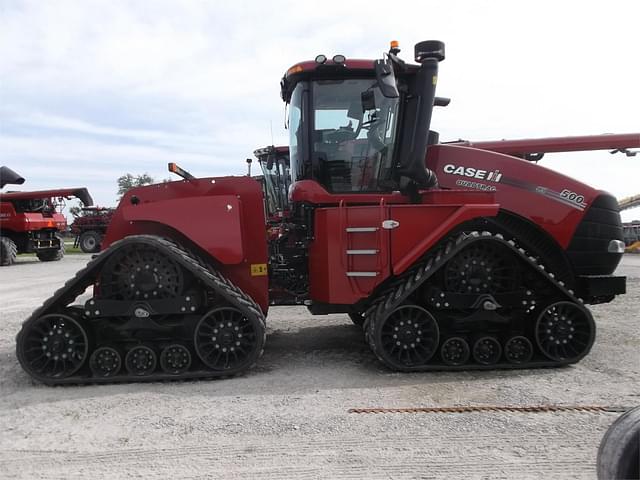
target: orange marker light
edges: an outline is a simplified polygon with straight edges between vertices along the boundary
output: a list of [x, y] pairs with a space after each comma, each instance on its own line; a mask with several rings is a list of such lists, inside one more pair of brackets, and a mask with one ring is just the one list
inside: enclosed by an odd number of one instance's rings
[[392, 49], [399, 48], [399, 42], [396, 40], [392, 40], [390, 43], [390, 48]]
[[171, 172], [175, 173], [177, 169], [176, 167], [176, 163], [171, 162], [171, 163], [168, 164], [169, 170]]

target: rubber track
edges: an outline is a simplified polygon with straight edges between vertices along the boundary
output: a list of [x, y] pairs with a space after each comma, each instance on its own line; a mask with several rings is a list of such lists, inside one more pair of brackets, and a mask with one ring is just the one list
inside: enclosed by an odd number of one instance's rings
[[[530, 256], [512, 240], [507, 240], [500, 234], [495, 234], [485, 231], [480, 233], [475, 231], [468, 233], [462, 233], [446, 241], [432, 253], [403, 273], [384, 289], [369, 307], [365, 311], [365, 317], [364, 328], [366, 339], [371, 349], [381, 362], [386, 364], [379, 352], [369, 332], [374, 330], [376, 321], [383, 320], [409, 296], [459, 252], [464, 248], [478, 241], [494, 241], [503, 245], [513, 252], [516, 256], [528, 264], [539, 273], [570, 301], [583, 305], [583, 300], [575, 296], [574, 292], [566, 287], [564, 282], [556, 280], [555, 275], [549, 271], [532, 256]], [[508, 369], [518, 369], [536, 367], [555, 367], [575, 363], [588, 353], [588, 350], [583, 356], [575, 360], [565, 361], [534, 361], [524, 364], [500, 363], [488, 365], [474, 364], [470, 363], [458, 366], [453, 366], [437, 364], [413, 366], [405, 366], [397, 371], [444, 371]]]
[[[155, 248], [166, 254], [222, 297], [233, 306], [241, 311], [247, 316], [256, 318], [263, 327], [262, 347], [266, 341], [266, 327], [265, 316], [256, 302], [228, 279], [214, 269], [211, 264], [196, 256], [176, 243], [165, 238], [151, 235], [137, 235], [127, 237], [114, 243], [88, 263], [84, 268], [80, 270], [38, 308], [32, 314], [23, 324], [16, 338], [17, 346], [20, 342], [20, 336], [28, 327], [30, 322], [46, 314], [60, 312], [96, 281], [100, 269], [111, 255], [121, 249], [134, 244], [144, 244]], [[106, 378], [73, 376], [59, 379], [32, 377], [49, 385], [136, 382], [226, 377], [235, 375], [247, 369], [218, 371], [205, 370], [175, 375], [160, 373], [144, 376], [136, 376], [124, 374]], [[17, 356], [22, 365], [22, 360], [17, 348]], [[257, 357], [262, 356], [262, 349]]]
[[409, 413], [459, 413], [482, 412], [542, 413], [565, 412], [592, 413], [614, 413], [625, 412], [630, 409], [628, 407], [585, 405], [534, 405], [530, 406], [465, 406], [443, 407], [419, 407], [397, 408], [353, 408], [348, 410], [348, 413], [365, 414]]

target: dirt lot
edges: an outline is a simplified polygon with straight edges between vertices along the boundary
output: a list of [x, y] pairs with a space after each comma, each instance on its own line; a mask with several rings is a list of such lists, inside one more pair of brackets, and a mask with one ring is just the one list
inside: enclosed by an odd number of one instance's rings
[[347, 409], [359, 407], [403, 407], [469, 405], [589, 404], [633, 406], [640, 404], [640, 256], [626, 255], [619, 272], [629, 276], [628, 294], [611, 304], [593, 308], [600, 331], [592, 353], [576, 366], [552, 370], [409, 374], [391, 373], [379, 365], [363, 342], [361, 332], [343, 315], [312, 317], [301, 308], [280, 308], [270, 311], [267, 349], [257, 368], [238, 378], [216, 381], [52, 388], [32, 383], [19, 367], [14, 352], [14, 338], [23, 319], [88, 259], [85, 255], [68, 256], [61, 262], [44, 265], [26, 258], [17, 265], [0, 270], [0, 478], [240, 478], [595, 478], [595, 455], [601, 436], [618, 414], [608, 413], [352, 414]]

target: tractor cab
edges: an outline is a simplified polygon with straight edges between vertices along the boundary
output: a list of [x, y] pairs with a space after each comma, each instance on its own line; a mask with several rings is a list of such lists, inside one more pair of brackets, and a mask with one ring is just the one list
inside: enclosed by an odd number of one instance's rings
[[397, 57], [399, 50], [395, 44], [383, 60], [348, 60], [339, 54], [328, 60], [323, 54], [316, 57], [315, 61], [296, 64], [287, 71], [281, 82], [281, 95], [289, 107], [289, 143], [292, 182], [303, 180], [315, 181], [330, 194], [389, 192], [398, 190], [415, 191], [420, 188], [430, 188], [436, 184], [435, 175], [424, 166], [432, 108], [436, 100], [435, 89], [438, 62], [444, 58], [444, 45], [440, 42], [429, 41], [416, 44], [416, 59], [421, 65], [408, 64]]

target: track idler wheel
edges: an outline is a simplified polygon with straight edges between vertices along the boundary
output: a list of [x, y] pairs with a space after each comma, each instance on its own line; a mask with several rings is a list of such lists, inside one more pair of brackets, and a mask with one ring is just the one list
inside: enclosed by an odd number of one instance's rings
[[497, 363], [501, 357], [502, 351], [501, 345], [495, 337], [489, 336], [485, 336], [478, 339], [474, 344], [472, 351], [473, 357], [476, 362], [482, 365], [491, 365]]
[[85, 362], [89, 349], [87, 334], [79, 322], [69, 315], [57, 313], [51, 313], [38, 318], [26, 325], [18, 337], [18, 344], [17, 355], [22, 366], [31, 376], [46, 382], [47, 379], [59, 379], [69, 377], [79, 370]]
[[465, 364], [468, 360], [470, 356], [470, 349], [466, 340], [460, 337], [453, 337], [446, 340], [442, 345], [439, 353], [444, 364], [451, 366], [459, 366]]
[[592, 316], [588, 309], [578, 304], [567, 301], [561, 301], [549, 305], [539, 316], [536, 324], [535, 333], [536, 342], [542, 353], [551, 360], [571, 363], [579, 360], [587, 354], [591, 348], [595, 339], [595, 324]]
[[178, 344], [174, 344], [168, 346], [162, 350], [160, 357], [160, 366], [163, 371], [167, 373], [177, 375], [185, 372], [191, 367], [191, 355], [188, 349], [184, 345]]
[[247, 316], [239, 310], [233, 307], [222, 307], [211, 310], [200, 319], [194, 331], [194, 344], [196, 352], [201, 361], [209, 368], [216, 371], [242, 371], [255, 363], [261, 354], [264, 344], [264, 326], [259, 319]]
[[114, 348], [105, 346], [99, 348], [94, 351], [90, 358], [89, 365], [94, 376], [103, 378], [116, 376], [120, 370], [122, 363], [121, 354]]
[[157, 357], [154, 351], [149, 346], [139, 345], [129, 350], [125, 358], [125, 365], [127, 370], [131, 375], [140, 376], [150, 375], [155, 370], [157, 362]]
[[504, 355], [507, 360], [508, 361], [513, 364], [524, 364], [530, 361], [533, 355], [533, 346], [530, 340], [523, 336], [514, 336], [507, 340], [504, 346]]
[[393, 369], [402, 370], [410, 367], [426, 365], [437, 351], [440, 337], [439, 327], [434, 317], [425, 309], [416, 305], [402, 305], [397, 308], [381, 321], [373, 321], [373, 330], [370, 334], [379, 358], [388, 366]]

